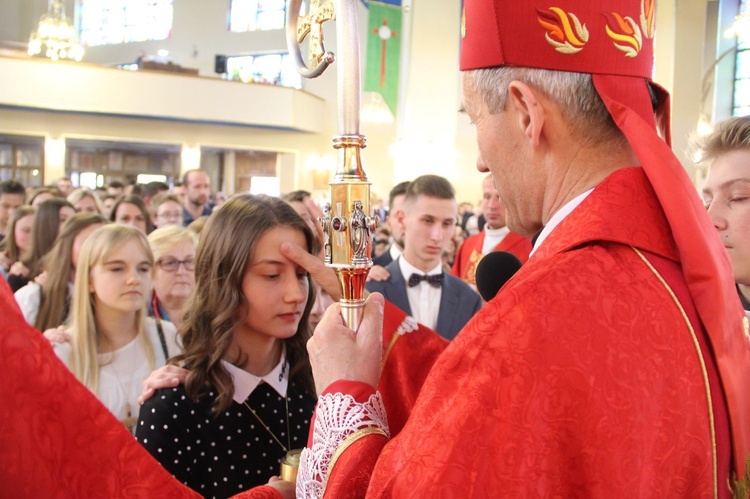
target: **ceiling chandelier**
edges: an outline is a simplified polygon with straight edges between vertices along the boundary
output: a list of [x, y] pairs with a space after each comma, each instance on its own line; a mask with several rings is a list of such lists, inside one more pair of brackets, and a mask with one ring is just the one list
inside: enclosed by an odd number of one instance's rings
[[42, 53], [44, 46], [44, 55], [52, 60], [69, 59], [80, 61], [85, 51], [77, 39], [75, 28], [65, 15], [63, 1], [50, 0], [48, 10], [41, 18], [37, 30], [31, 34], [28, 46], [28, 54], [33, 56]]

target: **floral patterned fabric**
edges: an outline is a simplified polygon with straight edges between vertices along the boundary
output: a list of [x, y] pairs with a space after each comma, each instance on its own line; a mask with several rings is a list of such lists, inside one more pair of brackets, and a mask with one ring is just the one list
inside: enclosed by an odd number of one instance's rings
[[351, 447], [341, 454], [329, 474], [325, 497], [339, 497], [348, 476], [358, 477], [358, 469], [374, 469], [371, 480], [346, 496], [389, 497], [712, 497], [727, 497], [731, 455], [730, 428], [725, 398], [708, 338], [699, 323], [679, 265], [679, 258], [660, 207], [640, 167], [620, 170], [604, 181], [578, 208], [556, 228], [531, 259], [475, 317], [447, 348], [429, 372], [403, 430], [387, 444], [361, 439], [356, 456]]

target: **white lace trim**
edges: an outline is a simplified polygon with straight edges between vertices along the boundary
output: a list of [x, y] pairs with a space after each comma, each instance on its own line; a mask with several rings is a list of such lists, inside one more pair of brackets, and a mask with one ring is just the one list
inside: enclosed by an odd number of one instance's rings
[[390, 439], [386, 412], [380, 394], [375, 392], [365, 403], [358, 403], [351, 395], [338, 393], [320, 396], [316, 409], [316, 417], [313, 432], [312, 448], [305, 448], [301, 455], [297, 481], [296, 492], [297, 498], [321, 498], [324, 492], [329, 465], [334, 454], [344, 440], [351, 435], [363, 429], [375, 427], [383, 430]]
[[407, 315], [403, 322], [401, 323], [396, 332], [395, 335], [401, 335], [415, 331], [419, 328], [418, 323], [415, 318]]

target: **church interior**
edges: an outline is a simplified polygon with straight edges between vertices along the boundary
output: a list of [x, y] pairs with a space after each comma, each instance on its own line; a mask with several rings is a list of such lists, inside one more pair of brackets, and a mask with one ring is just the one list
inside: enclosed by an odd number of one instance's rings
[[[47, 184], [64, 175], [72, 178], [74, 185], [100, 186], [116, 178], [175, 181], [183, 171], [198, 167], [208, 172], [214, 187], [228, 194], [251, 191], [277, 194], [299, 189], [310, 190], [318, 201], [323, 201], [338, 160], [330, 139], [337, 134], [337, 64], [316, 79], [299, 78], [286, 51], [283, 1], [248, 2], [243, 0], [199, 1], [4, 0], [0, 5], [0, 179], [15, 178], [30, 186]], [[374, 86], [363, 73], [361, 131], [368, 139], [362, 158], [375, 195], [384, 199], [392, 185], [425, 173], [442, 174], [454, 184], [458, 199], [478, 200], [482, 175], [475, 169], [477, 151], [473, 127], [460, 109], [460, 74], [458, 70], [461, 29], [461, 1], [390, 0], [382, 4], [359, 0], [362, 73], [377, 72]], [[750, 111], [750, 8], [745, 0], [684, 0], [658, 3], [654, 79], [672, 94], [674, 150], [697, 184], [701, 181], [689, 152], [689, 137], [716, 121]], [[29, 56], [30, 40], [39, 33], [40, 22], [56, 9], [66, 16], [83, 53], [49, 56], [43, 52]], [[335, 30], [329, 22], [322, 27], [326, 50], [337, 51]], [[373, 16], [374, 7], [397, 12], [395, 22]]]

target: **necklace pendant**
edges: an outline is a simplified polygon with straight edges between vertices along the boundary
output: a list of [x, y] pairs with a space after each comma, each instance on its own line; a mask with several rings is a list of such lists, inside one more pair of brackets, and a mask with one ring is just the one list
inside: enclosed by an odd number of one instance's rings
[[125, 418], [120, 421], [132, 434], [137, 424], [138, 419], [133, 417], [132, 416], [130, 406], [129, 403], [126, 407], [126, 413]]

